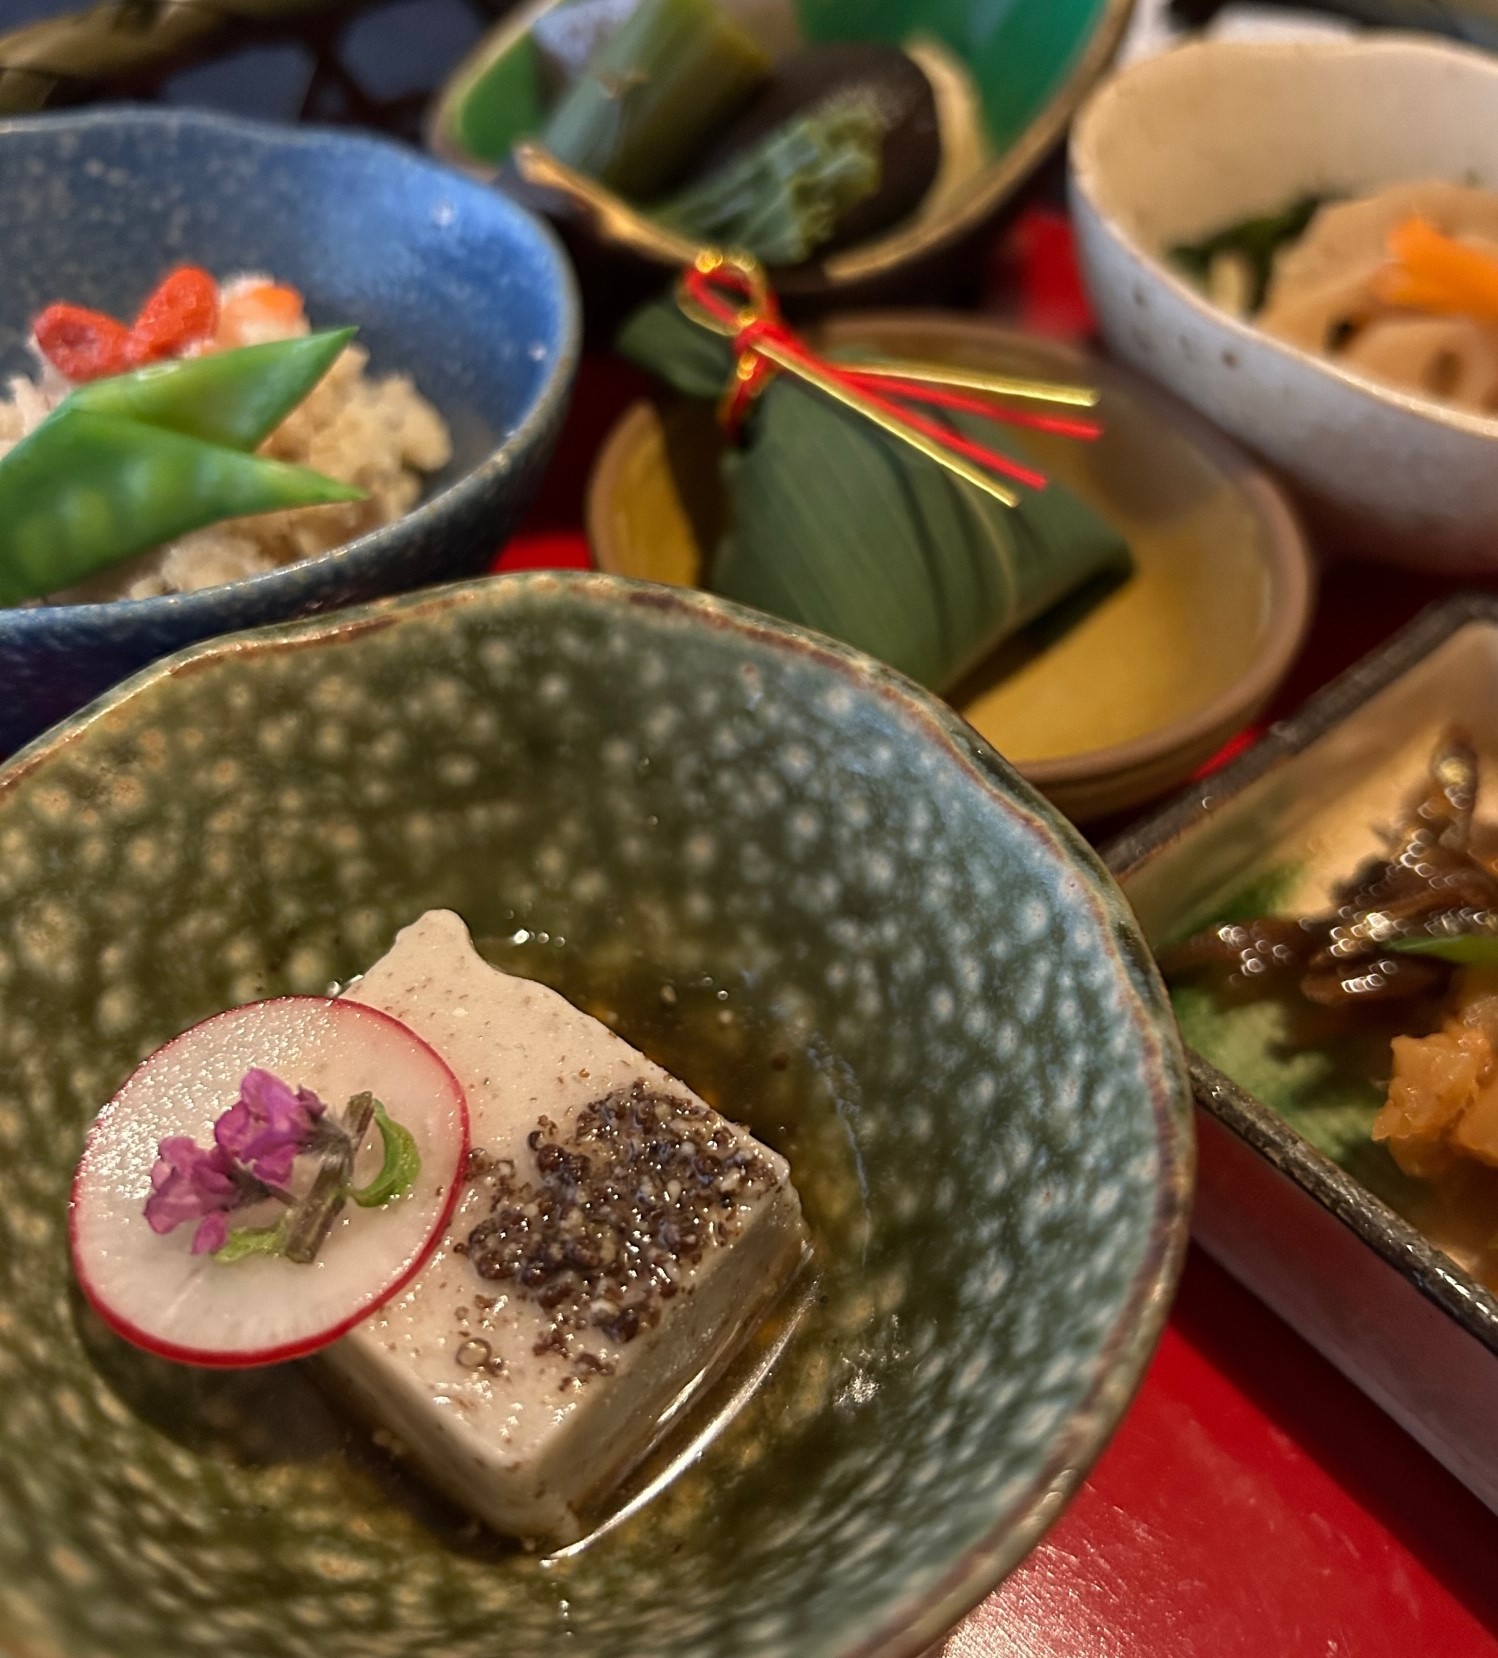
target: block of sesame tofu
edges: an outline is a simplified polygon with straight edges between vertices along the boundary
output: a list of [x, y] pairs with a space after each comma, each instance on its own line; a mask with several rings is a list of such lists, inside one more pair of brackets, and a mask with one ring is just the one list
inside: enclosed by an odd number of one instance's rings
[[684, 1393], [722, 1368], [796, 1272], [807, 1237], [786, 1162], [555, 991], [484, 963], [457, 915], [434, 910], [412, 923], [348, 994], [399, 1019], [431, 1044], [455, 1072], [468, 1096], [473, 1145], [461, 1200], [446, 1236], [407, 1290], [328, 1351], [339, 1386], [439, 1487], [500, 1532], [552, 1545], [577, 1539], [606, 1507], [610, 1493], [650, 1449]]

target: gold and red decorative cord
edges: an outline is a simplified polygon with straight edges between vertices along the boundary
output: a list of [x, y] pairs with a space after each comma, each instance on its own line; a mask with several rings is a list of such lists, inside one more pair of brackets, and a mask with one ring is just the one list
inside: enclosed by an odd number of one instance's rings
[[778, 372], [792, 374], [868, 418], [897, 438], [1011, 506], [1018, 499], [1000, 478], [1038, 490], [1046, 485], [1045, 475], [923, 413], [922, 409], [972, 414], [997, 422], [1082, 440], [1096, 439], [1102, 430], [1094, 420], [1013, 408], [1003, 401], [1007, 396], [1090, 407], [1098, 399], [1092, 389], [1001, 376], [970, 374], [938, 365], [887, 362], [865, 365], [835, 362], [816, 353], [785, 321], [763, 271], [752, 258], [705, 250], [682, 274], [677, 300], [689, 318], [731, 339], [736, 365], [720, 406], [720, 418], [730, 437], [737, 437], [753, 404]]

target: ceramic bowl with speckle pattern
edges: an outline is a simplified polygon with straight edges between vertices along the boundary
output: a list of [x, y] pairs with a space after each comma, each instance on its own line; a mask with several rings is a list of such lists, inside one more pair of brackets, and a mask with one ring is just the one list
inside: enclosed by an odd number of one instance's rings
[[[1293, 346], [1213, 303], [1166, 251], [1309, 196], [1360, 198], [1404, 181], [1449, 180], [1498, 187], [1498, 63], [1488, 51], [1376, 28], [1346, 40], [1221, 40], [1190, 43], [1130, 66], [1093, 95], [1071, 131], [1070, 190], [1080, 261], [1104, 339], [1117, 358], [1160, 383], [1269, 464], [1301, 511], [1317, 547], [1450, 576], [1492, 577], [1498, 564], [1498, 419], [1357, 371], [1346, 360]], [[1462, 7], [1396, 7], [1413, 27], [1461, 17]], [[1396, 105], [1408, 114], [1394, 127], [1385, 113]]]
[[455, 454], [411, 514], [327, 554], [260, 575], [185, 594], [111, 603], [0, 609], [0, 754], [5, 754], [138, 668], [195, 640], [479, 573], [515, 525], [551, 455], [579, 354], [579, 309], [569, 264], [550, 228], [512, 201], [391, 143], [329, 131], [284, 128], [185, 110], [122, 107], [0, 121], [0, 381], [34, 370], [26, 344], [31, 322], [46, 304], [59, 298], [126, 314], [174, 263], [202, 264], [219, 277], [265, 271], [300, 288], [315, 326], [357, 325], [375, 374], [408, 373], [450, 426]]
[[[0, 1650], [30, 1653], [500, 1658], [707, 1658], [906, 1658], [924, 1649], [1018, 1560], [1058, 1512], [1123, 1412], [1160, 1329], [1183, 1247], [1193, 1157], [1183, 1063], [1161, 987], [1122, 898], [1076, 834], [950, 710], [866, 658], [709, 597], [600, 576], [540, 574], [459, 586], [199, 646], [145, 673], [18, 755], [0, 777]], [[492, 961], [559, 986], [788, 1154], [816, 1243], [815, 1289], [779, 1317], [671, 1454], [676, 1474], [582, 1547], [550, 1560], [509, 1548], [447, 1509], [325, 1397], [309, 1364], [235, 1375], [176, 1369], [122, 1346], [89, 1315], [69, 1276], [65, 1234], [68, 1179], [92, 1115], [139, 1056], [210, 1011], [265, 994], [319, 991], [372, 961], [400, 926], [434, 905], [459, 911]]]

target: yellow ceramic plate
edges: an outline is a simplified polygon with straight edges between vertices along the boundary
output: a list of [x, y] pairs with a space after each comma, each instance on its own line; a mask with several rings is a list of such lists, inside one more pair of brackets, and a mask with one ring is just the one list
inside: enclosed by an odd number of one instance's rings
[[[1094, 817], [1137, 804], [1179, 782], [1260, 709], [1293, 661], [1308, 618], [1312, 579], [1305, 540], [1278, 490], [1238, 452], [1190, 414], [1121, 372], [1052, 342], [1021, 336], [968, 317], [887, 312], [846, 318], [823, 329], [824, 340], [978, 369], [1084, 381], [1101, 387], [1104, 437], [1092, 445], [1026, 434], [1027, 445], [1047, 474], [1066, 484], [1125, 533], [1135, 561], [1131, 579], [1082, 608], [1065, 606], [1001, 648], [951, 699], [971, 723], [1072, 817]], [[694, 585], [721, 527], [724, 505], [718, 481], [719, 436], [700, 404], [641, 405], [628, 411], [610, 436], [590, 482], [587, 523], [596, 558], [605, 570], [676, 584]]]

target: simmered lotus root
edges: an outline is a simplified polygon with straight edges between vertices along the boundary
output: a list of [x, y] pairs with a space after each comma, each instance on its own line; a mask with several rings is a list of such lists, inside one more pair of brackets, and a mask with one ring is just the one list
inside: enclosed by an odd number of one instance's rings
[[1433, 180], [1399, 183], [1364, 198], [1322, 206], [1301, 238], [1278, 254], [1268, 295], [1255, 322], [1267, 333], [1307, 350], [1328, 354], [1373, 377], [1474, 410], [1498, 411], [1498, 328], [1481, 321], [1428, 315], [1386, 303], [1379, 284], [1390, 263], [1389, 238], [1399, 227], [1417, 219], [1466, 245], [1498, 257], [1498, 194], [1485, 189]]

